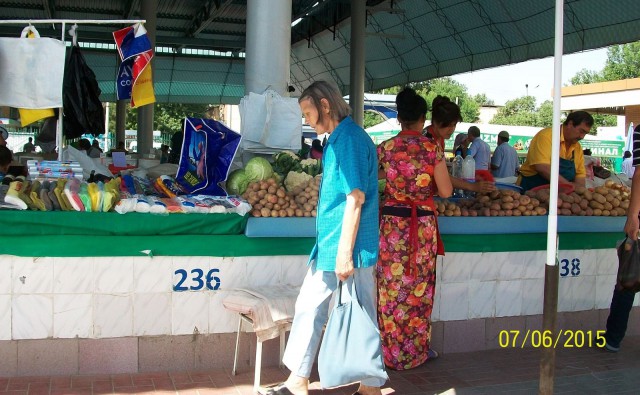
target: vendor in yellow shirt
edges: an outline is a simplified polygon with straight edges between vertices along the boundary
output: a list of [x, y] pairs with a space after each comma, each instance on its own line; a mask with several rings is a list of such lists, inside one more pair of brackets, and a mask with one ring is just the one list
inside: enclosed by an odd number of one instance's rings
[[[561, 127], [560, 140], [559, 182], [573, 184], [577, 186], [585, 186], [586, 168], [585, 170], [583, 151], [579, 142], [589, 133], [594, 121], [592, 116], [584, 111], [577, 111], [569, 114]], [[520, 176], [517, 182], [525, 191], [541, 185], [549, 184], [551, 176], [551, 162], [552, 128], [546, 128], [538, 132], [531, 141], [525, 162], [520, 169]]]

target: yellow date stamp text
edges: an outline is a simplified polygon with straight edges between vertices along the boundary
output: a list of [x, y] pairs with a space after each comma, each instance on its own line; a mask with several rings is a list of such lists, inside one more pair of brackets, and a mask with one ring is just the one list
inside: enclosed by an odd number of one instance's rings
[[527, 347], [540, 348], [563, 348], [604, 347], [606, 342], [604, 336], [605, 330], [567, 330], [560, 330], [555, 333], [549, 330], [503, 330], [499, 332], [498, 340], [500, 348], [523, 348]]

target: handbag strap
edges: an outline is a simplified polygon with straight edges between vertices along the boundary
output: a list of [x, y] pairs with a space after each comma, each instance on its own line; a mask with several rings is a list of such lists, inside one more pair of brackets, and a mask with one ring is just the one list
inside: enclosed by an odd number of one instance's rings
[[[356, 300], [359, 304], [359, 299], [358, 299], [356, 286], [355, 277], [355, 271], [354, 273], [350, 279], [351, 279], [353, 286], [353, 290], [351, 293], [351, 300]], [[340, 279], [339, 281], [338, 288], [338, 305], [342, 305], [342, 293], [343, 283]], [[349, 281], [349, 279], [346, 280]]]

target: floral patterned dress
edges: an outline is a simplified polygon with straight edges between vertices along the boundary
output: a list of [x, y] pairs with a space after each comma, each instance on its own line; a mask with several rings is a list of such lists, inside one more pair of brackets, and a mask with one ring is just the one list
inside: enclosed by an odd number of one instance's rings
[[[378, 319], [381, 332], [384, 362], [391, 369], [402, 370], [414, 368], [425, 362], [428, 358], [431, 335], [431, 318], [436, 280], [436, 261], [439, 237], [432, 199], [435, 190], [434, 167], [443, 157], [443, 153], [433, 140], [410, 131], [404, 131], [398, 136], [381, 143], [378, 147], [379, 164], [386, 174], [386, 185], [381, 204], [379, 255], [377, 267], [378, 296]], [[417, 215], [406, 208], [414, 205]]]

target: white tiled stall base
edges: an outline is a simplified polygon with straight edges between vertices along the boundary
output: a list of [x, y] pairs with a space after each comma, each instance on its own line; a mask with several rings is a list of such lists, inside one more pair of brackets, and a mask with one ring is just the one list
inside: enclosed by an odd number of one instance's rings
[[[437, 276], [438, 286], [432, 318], [435, 321], [449, 321], [496, 317], [506, 317], [543, 314], [544, 277], [546, 257], [546, 251], [526, 251], [522, 252], [479, 253], [447, 253], [445, 257], [438, 257]], [[618, 263], [615, 249], [603, 249], [599, 250], [559, 250], [560, 272], [558, 300], [558, 312], [582, 311], [597, 309], [608, 309], [615, 281]], [[638, 299], [634, 305], [638, 305]]]
[[[233, 333], [237, 328], [237, 315], [223, 308], [222, 303], [227, 291], [239, 287], [258, 287], [284, 283], [300, 285], [307, 269], [307, 256], [238, 257], [234, 258], [179, 257], [26, 258], [0, 255], [0, 265], [5, 275], [0, 276], [0, 340], [60, 338], [79, 338], [90, 339], [140, 336]], [[432, 317], [434, 321], [449, 321], [542, 314], [545, 251], [530, 252], [472, 253], [450, 253], [438, 258], [436, 299]], [[617, 257], [614, 249], [560, 251], [559, 312], [608, 309], [617, 269]], [[220, 280], [219, 290], [206, 289], [207, 274]], [[187, 291], [177, 292], [172, 289], [181, 281]]]
[[[81, 338], [90, 339], [140, 336], [233, 333], [237, 328], [238, 315], [223, 308], [222, 301], [229, 290], [240, 287], [256, 288], [273, 284], [301, 284], [307, 269], [308, 256], [280, 256], [223, 258], [201, 257], [95, 257], [67, 258], [31, 258], [0, 255], [0, 266], [4, 274], [0, 278], [0, 340], [13, 340], [59, 338]], [[206, 289], [207, 273], [218, 278], [221, 286], [216, 290]], [[172, 288], [181, 281], [187, 291], [177, 292]], [[200, 279], [195, 279], [201, 273]]]

